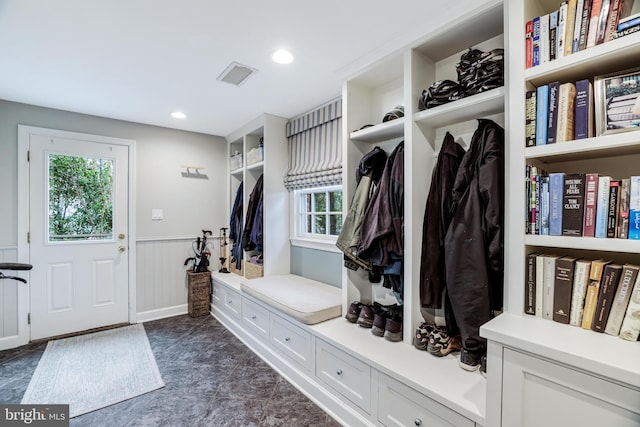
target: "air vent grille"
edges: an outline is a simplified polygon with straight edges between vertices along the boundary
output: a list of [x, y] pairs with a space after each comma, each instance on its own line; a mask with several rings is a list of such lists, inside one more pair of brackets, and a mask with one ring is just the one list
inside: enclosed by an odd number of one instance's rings
[[247, 79], [258, 71], [257, 69], [248, 66], [233, 62], [218, 76], [217, 80], [220, 81], [238, 86], [244, 83]]

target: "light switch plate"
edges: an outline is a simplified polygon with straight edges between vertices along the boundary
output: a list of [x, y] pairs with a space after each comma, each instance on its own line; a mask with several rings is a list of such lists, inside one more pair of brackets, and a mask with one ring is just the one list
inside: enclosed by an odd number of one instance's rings
[[162, 220], [163, 218], [163, 210], [161, 209], [152, 209], [152, 220]]

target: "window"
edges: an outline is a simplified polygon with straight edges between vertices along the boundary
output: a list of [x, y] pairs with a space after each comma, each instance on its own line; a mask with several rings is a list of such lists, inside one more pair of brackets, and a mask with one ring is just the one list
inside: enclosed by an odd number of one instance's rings
[[342, 229], [342, 186], [328, 186], [297, 190], [293, 192], [294, 209], [292, 233], [292, 243], [302, 246], [310, 246], [300, 241], [314, 242], [324, 247], [315, 247], [319, 249], [327, 250], [329, 246], [333, 246]]

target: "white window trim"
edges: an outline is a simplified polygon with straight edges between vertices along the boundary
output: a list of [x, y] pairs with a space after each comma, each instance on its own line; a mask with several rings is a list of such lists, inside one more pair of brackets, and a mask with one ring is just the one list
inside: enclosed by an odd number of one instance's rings
[[[332, 236], [328, 235], [324, 236], [299, 232], [299, 220], [300, 212], [297, 197], [300, 193], [294, 190], [290, 192], [290, 207], [293, 214], [290, 217], [290, 242], [292, 246], [301, 247], [329, 252], [342, 253], [336, 246], [337, 236]], [[329, 191], [342, 190], [342, 185], [336, 185], [332, 186], [326, 186], [309, 189], [311, 192], [316, 190]], [[343, 220], [344, 218], [344, 208], [343, 210]]]

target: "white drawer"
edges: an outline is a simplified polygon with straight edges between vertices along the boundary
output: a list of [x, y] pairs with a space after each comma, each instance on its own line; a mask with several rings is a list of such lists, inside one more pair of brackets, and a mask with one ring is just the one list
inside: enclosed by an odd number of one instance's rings
[[425, 396], [417, 391], [380, 372], [379, 378], [378, 401], [378, 420], [387, 427], [403, 426], [456, 427], [474, 427], [474, 422]]
[[268, 339], [269, 335], [269, 311], [265, 308], [252, 301], [244, 297], [242, 299], [242, 320], [245, 325], [257, 333], [258, 336], [262, 336], [264, 339]]
[[353, 357], [320, 339], [316, 339], [316, 377], [340, 393], [352, 402], [367, 412], [370, 412], [371, 398], [371, 369], [369, 365]]
[[226, 311], [234, 317], [240, 320], [241, 316], [241, 296], [239, 293], [228, 288], [224, 288], [223, 297], [223, 306]]
[[223, 285], [217, 283], [214, 279], [212, 287], [212, 301], [214, 305], [219, 307], [223, 307], [223, 294], [224, 290]]
[[275, 348], [283, 354], [303, 367], [305, 370], [310, 371], [312, 366], [312, 338], [310, 333], [288, 321], [272, 313], [270, 315], [270, 329], [271, 341]]

